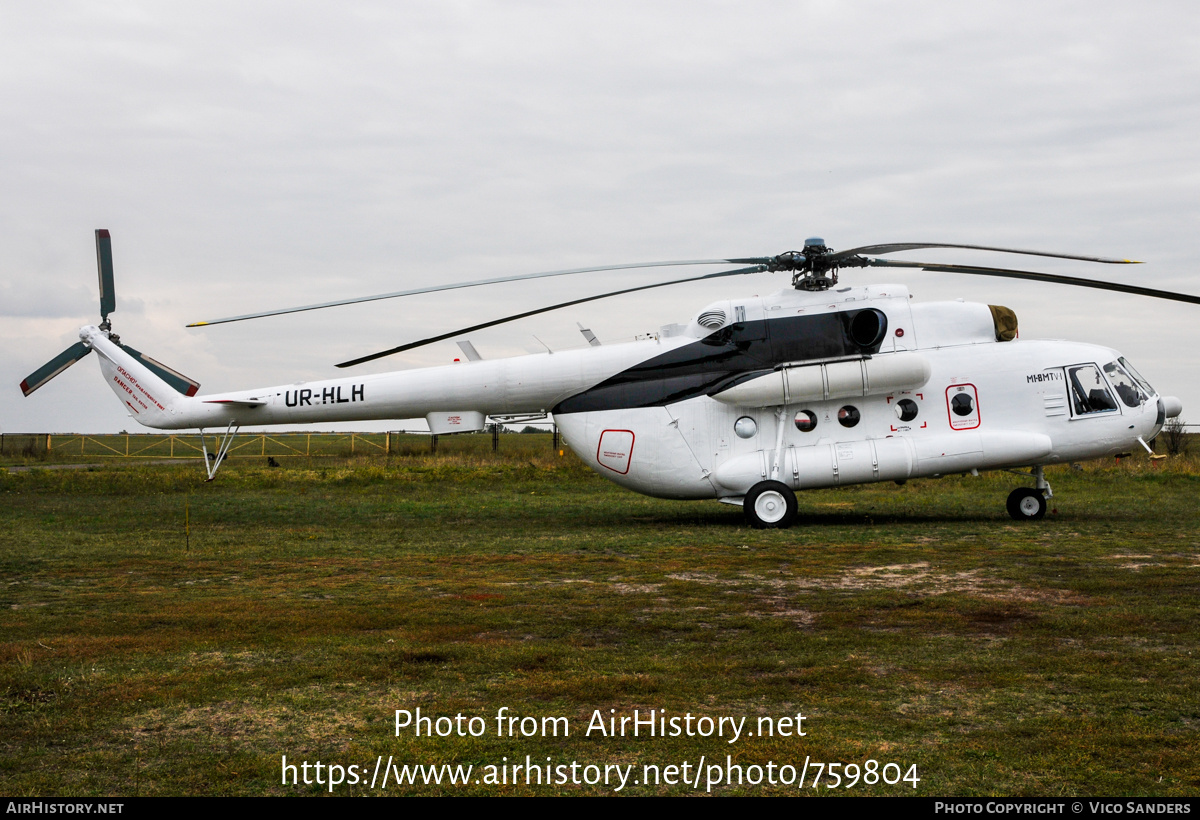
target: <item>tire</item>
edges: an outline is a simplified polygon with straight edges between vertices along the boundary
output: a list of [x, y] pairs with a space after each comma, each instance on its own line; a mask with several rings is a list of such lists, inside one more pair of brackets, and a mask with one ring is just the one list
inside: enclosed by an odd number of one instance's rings
[[1015, 520], [1021, 521], [1038, 520], [1043, 518], [1047, 509], [1047, 503], [1042, 491], [1030, 488], [1019, 488], [1011, 492], [1006, 503], [1008, 514]]
[[748, 523], [756, 529], [781, 529], [790, 527], [795, 521], [797, 516], [797, 502], [794, 492], [783, 483], [776, 481], [762, 481], [752, 487], [743, 499], [743, 511]]

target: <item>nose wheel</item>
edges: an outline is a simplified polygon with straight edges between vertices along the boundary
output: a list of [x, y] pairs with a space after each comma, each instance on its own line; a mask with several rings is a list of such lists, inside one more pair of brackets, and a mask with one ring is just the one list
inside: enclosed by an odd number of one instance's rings
[[1037, 520], [1043, 518], [1047, 509], [1047, 502], [1042, 490], [1030, 488], [1019, 488], [1011, 492], [1007, 500], [1007, 511], [1014, 520]]
[[752, 487], [743, 499], [743, 511], [748, 523], [756, 529], [780, 529], [790, 527], [795, 521], [797, 514], [797, 502], [794, 492], [786, 485], [777, 481], [762, 481]]

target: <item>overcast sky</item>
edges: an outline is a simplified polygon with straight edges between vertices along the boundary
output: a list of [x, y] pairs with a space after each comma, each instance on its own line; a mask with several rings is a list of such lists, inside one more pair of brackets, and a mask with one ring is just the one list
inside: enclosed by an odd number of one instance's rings
[[[446, 2], [0, 2], [0, 345], [0, 430], [106, 432], [132, 427], [89, 357], [26, 400], [19, 380], [76, 340], [79, 325], [99, 321], [93, 230], [111, 229], [116, 269], [116, 328], [123, 340], [199, 380], [205, 393], [335, 375], [334, 362], [510, 313], [672, 274], [634, 272], [483, 288], [186, 331], [188, 321], [452, 281], [605, 263], [779, 253], [819, 234], [835, 249], [897, 240], [973, 243], [1136, 258], [1147, 264], [1122, 268], [944, 251], [896, 257], [1026, 267], [1200, 294], [1196, 260], [1200, 207], [1200, 4], [1189, 2], [928, 2], [654, 3]], [[1200, 421], [1200, 307], [1038, 284], [922, 273], [852, 272], [853, 283], [900, 281], [922, 301], [955, 298], [1005, 304], [1019, 312], [1022, 338], [1066, 338], [1112, 345], [1127, 355], [1161, 392], [1182, 397], [1185, 417]], [[538, 350], [533, 334], [555, 348], [583, 345], [576, 320], [612, 343], [688, 317], [712, 299], [780, 290], [787, 279], [763, 275], [621, 297], [517, 322], [469, 337], [486, 358]], [[370, 372], [446, 363], [461, 353], [448, 341], [361, 368]]]

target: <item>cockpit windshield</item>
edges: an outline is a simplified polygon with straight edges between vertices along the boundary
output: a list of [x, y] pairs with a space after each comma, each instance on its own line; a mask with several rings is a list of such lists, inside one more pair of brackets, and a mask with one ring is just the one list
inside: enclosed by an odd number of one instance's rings
[[[1151, 392], [1146, 390], [1129, 372], [1127, 363], [1121, 358], [1121, 364], [1115, 361], [1104, 365], [1104, 371], [1121, 400], [1127, 407], [1134, 408], [1139, 407], [1147, 401]], [[1127, 367], [1122, 367], [1123, 363]]]
[[1136, 368], [1123, 357], [1118, 359], [1121, 366], [1129, 373], [1148, 396], [1155, 396], [1155, 391], [1148, 381]]

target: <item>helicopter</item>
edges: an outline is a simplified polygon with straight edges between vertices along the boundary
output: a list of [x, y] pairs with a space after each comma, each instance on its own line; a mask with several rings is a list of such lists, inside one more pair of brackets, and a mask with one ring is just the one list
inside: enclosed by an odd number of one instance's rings
[[686, 323], [672, 324], [630, 343], [603, 344], [585, 327], [586, 348], [484, 360], [469, 341], [459, 341], [466, 363], [199, 395], [199, 383], [122, 342], [111, 326], [115, 303], [110, 233], [96, 230], [101, 322], [81, 328], [78, 341], [20, 383], [26, 397], [94, 350], [109, 387], [139, 424], [161, 429], [225, 429], [213, 456], [204, 448], [208, 479], [213, 480], [239, 428], [249, 426], [424, 417], [432, 434], [480, 431], [489, 421], [529, 421], [553, 416], [566, 444], [597, 473], [630, 490], [661, 498], [710, 499], [742, 507], [747, 523], [754, 528], [788, 528], [798, 519], [797, 491], [1004, 469], [1033, 481], [1010, 492], [1005, 509], [1019, 522], [1043, 518], [1053, 493], [1044, 473], [1048, 465], [1124, 453], [1154, 438], [1167, 420], [1183, 412], [1179, 399], [1160, 395], [1117, 350], [1084, 342], [1019, 340], [1017, 316], [1007, 307], [958, 301], [915, 303], [903, 285], [839, 286], [839, 273], [852, 268], [896, 267], [1061, 283], [1199, 304], [1198, 296], [1034, 271], [887, 259], [890, 253], [936, 248], [978, 250], [1109, 264], [1134, 264], [1129, 260], [963, 244], [891, 243], [834, 251], [819, 236], [806, 240], [802, 249], [773, 256], [624, 264], [544, 272], [449, 284], [192, 323], [195, 327], [485, 284], [615, 270], [721, 264], [737, 267], [575, 299], [409, 343], [338, 364], [343, 368], [540, 313], [611, 296], [686, 282], [766, 272], [791, 274], [791, 287], [766, 297], [729, 298], [703, 307]]

